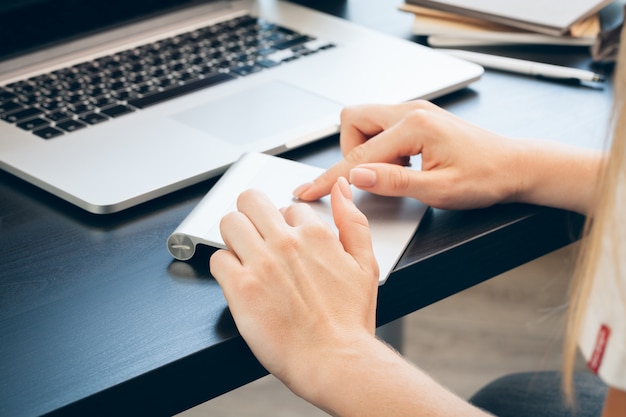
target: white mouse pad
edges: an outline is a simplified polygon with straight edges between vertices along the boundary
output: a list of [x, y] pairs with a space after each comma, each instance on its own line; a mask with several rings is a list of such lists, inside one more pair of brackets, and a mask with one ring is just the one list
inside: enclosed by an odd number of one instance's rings
[[[248, 153], [230, 167], [227, 171], [169, 237], [167, 243], [168, 250], [176, 259], [187, 260], [192, 257], [198, 244], [221, 248], [225, 247], [219, 228], [220, 219], [229, 212], [236, 210], [236, 200], [240, 193], [247, 189], [254, 188], [266, 193], [278, 208], [287, 206], [294, 203], [292, 192], [298, 185], [311, 181], [325, 170], [319, 168], [282, 158], [259, 153]], [[378, 196], [353, 188], [354, 203], [367, 216], [371, 231], [374, 252], [380, 268], [379, 284], [384, 283], [416, 231], [419, 224], [428, 207], [424, 204], [412, 198]], [[335, 229], [330, 206], [330, 197], [326, 196], [319, 200], [308, 204]]]

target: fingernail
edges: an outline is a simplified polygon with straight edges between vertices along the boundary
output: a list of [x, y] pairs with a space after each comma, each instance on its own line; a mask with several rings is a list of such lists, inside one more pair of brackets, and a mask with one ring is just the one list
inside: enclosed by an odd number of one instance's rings
[[299, 186], [293, 191], [293, 196], [297, 198], [298, 198], [305, 192], [309, 189], [310, 189], [313, 184], [312, 182], [308, 182], [310, 183], [306, 183]]
[[352, 192], [349, 184], [347, 180], [343, 177], [339, 177], [337, 181], [337, 183], [339, 187], [341, 192], [345, 198], [350, 199], [352, 198]]
[[357, 167], [350, 170], [350, 182], [356, 186], [361, 187], [371, 187], [375, 185], [377, 181], [377, 176], [376, 172], [370, 169]]

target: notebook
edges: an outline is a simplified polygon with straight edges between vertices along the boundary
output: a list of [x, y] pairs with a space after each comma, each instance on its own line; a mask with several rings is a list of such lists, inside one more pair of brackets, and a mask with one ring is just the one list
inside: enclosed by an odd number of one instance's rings
[[[224, 215], [236, 209], [236, 200], [240, 193], [247, 189], [253, 188], [264, 192], [279, 209], [294, 203], [292, 192], [298, 185], [312, 180], [324, 171], [323, 169], [283, 158], [257, 153], [247, 153], [234, 163], [168, 238], [167, 245], [170, 255], [179, 260], [188, 260], [192, 258], [198, 245], [205, 245], [218, 248], [226, 248], [218, 225]], [[353, 200], [357, 206], [368, 218], [374, 251], [380, 270], [379, 281], [381, 285], [386, 281], [417, 229], [420, 222], [428, 207], [424, 204], [414, 199], [406, 197], [387, 197], [375, 195], [353, 188]], [[330, 197], [326, 196], [318, 201], [307, 203], [336, 231], [330, 207]]]
[[460, 47], [494, 45], [530, 45], [534, 44], [545, 45], [592, 46], [601, 30], [601, 20], [599, 14], [595, 14], [577, 22], [570, 29], [567, 35], [556, 36], [539, 33], [461, 15], [404, 3], [400, 6], [400, 10], [414, 14], [414, 19], [412, 28], [414, 35], [427, 37], [428, 45], [432, 47]]
[[554, 36], [559, 36], [567, 34], [572, 25], [592, 15], [613, 1], [611, 0], [554, 0], [550, 1], [538, 0], [521, 0], [513, 1], [491, 0], [406, 0], [406, 2], [415, 5], [458, 14], [472, 18], [476, 18]]
[[280, 153], [339, 132], [339, 112], [346, 105], [370, 102], [393, 103], [418, 98], [432, 98], [461, 88], [481, 77], [482, 68], [404, 40], [393, 38], [322, 13], [284, 1], [164, 0], [4, 0], [0, 6], [0, 149], [0, 168], [88, 211], [101, 214], [117, 212], [223, 173], [226, 168], [246, 152]]

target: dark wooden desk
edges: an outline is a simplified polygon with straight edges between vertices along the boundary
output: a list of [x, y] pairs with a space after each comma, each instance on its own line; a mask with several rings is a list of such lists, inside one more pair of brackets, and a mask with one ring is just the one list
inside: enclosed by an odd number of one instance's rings
[[[164, 245], [167, 237], [213, 184], [209, 181], [116, 215], [98, 216], [88, 214], [6, 173], [0, 173], [0, 415], [12, 416], [55, 415], [171, 415], [247, 383], [265, 374], [237, 333], [218, 285], [208, 274], [206, 255], [190, 263], [173, 262]], [[380, 292], [378, 318], [381, 325], [572, 242], [579, 233], [582, 217], [561, 211], [525, 205], [507, 205], [472, 211], [429, 211], [393, 275]], [[514, 75], [491, 72], [470, 88], [440, 99], [437, 103], [471, 121], [498, 132], [517, 137], [547, 137], [591, 147], [598, 146], [604, 136], [611, 91], [551, 83]], [[382, 0], [360, 0], [325, 2], [308, 1], [317, 7], [398, 36], [410, 37], [411, 17], [395, 11], [395, 4]], [[590, 64], [585, 50], [563, 51], [555, 48], [519, 49], [509, 52], [554, 62], [584, 67]], [[321, 166], [328, 166], [340, 157], [336, 137], [285, 155]]]

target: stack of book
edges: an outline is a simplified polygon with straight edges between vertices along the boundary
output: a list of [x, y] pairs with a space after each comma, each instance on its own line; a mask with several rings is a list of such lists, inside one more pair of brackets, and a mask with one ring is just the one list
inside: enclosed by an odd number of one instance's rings
[[419, 36], [425, 36], [432, 47], [455, 47], [489, 45], [528, 44], [592, 46], [602, 29], [598, 12], [612, 0], [422, 0], [406, 0], [400, 9], [414, 14], [413, 33]]

